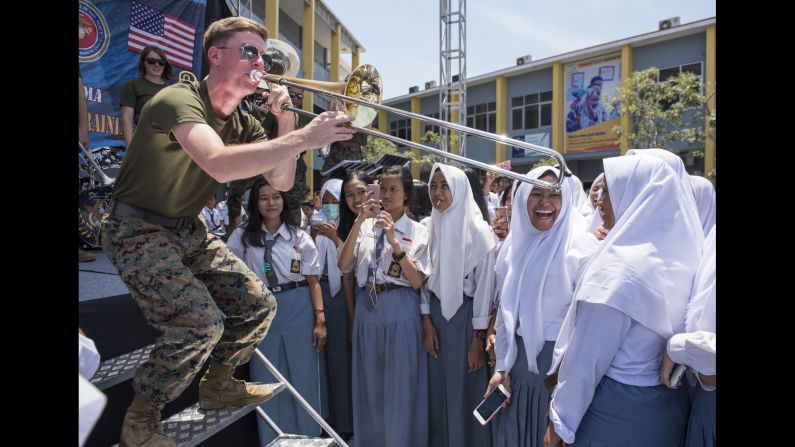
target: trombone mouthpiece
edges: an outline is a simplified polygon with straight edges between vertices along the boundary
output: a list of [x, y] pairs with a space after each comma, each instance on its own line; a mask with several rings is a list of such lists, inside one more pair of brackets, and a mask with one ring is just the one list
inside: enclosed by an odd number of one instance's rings
[[256, 69], [252, 69], [250, 73], [250, 77], [254, 80], [256, 81], [260, 81], [264, 76], [260, 71]]

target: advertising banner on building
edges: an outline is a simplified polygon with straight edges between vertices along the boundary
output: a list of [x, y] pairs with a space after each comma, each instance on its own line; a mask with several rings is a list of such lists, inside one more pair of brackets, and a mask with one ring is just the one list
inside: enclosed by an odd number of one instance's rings
[[611, 56], [567, 64], [564, 71], [565, 102], [563, 110], [566, 129], [564, 141], [565, 153], [569, 153], [594, 150], [604, 150], [617, 149], [619, 145], [618, 138], [610, 132], [613, 127], [620, 124], [618, 109], [612, 110], [608, 105], [618, 93], [616, 89], [621, 87], [621, 56]]
[[140, 77], [138, 66], [141, 50], [148, 45], [156, 45], [162, 49], [172, 65], [174, 77], [169, 82], [175, 82], [180, 71], [186, 70], [198, 75], [201, 69], [202, 55], [202, 39], [204, 32], [205, 0], [80, 0], [78, 5], [79, 23], [79, 60], [88, 102], [90, 147], [111, 146], [124, 146], [121, 124], [119, 100], [123, 85], [128, 81]]

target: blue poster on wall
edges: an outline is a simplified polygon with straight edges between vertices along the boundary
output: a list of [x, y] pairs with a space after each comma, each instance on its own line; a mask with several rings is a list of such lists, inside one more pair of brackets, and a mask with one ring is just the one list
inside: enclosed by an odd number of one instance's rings
[[201, 70], [205, 12], [206, 0], [79, 0], [79, 60], [88, 102], [90, 147], [109, 146], [124, 146], [121, 125], [119, 103], [121, 89], [127, 81], [139, 77], [138, 64], [141, 50], [148, 45], [156, 45], [164, 51], [173, 66], [174, 76], [170, 82], [174, 82], [179, 71], [186, 70], [198, 75]]

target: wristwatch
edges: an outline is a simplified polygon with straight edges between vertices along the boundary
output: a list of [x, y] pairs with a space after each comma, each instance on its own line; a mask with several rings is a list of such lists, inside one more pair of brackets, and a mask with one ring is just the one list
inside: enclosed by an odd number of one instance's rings
[[392, 257], [395, 262], [400, 262], [406, 255], [407, 254], [405, 250], [398, 255], [395, 255], [394, 251], [392, 254]]

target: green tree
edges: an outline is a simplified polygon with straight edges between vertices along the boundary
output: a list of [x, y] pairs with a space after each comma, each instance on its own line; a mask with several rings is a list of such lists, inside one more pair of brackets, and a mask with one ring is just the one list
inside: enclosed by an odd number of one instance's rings
[[[634, 72], [624, 81], [619, 93], [611, 102], [612, 109], [618, 108], [620, 115], [629, 118], [630, 128], [628, 133], [620, 126], [613, 127], [612, 132], [619, 137], [626, 136], [631, 148], [668, 148], [677, 143], [686, 143], [691, 146], [699, 146], [703, 148], [705, 138], [715, 138], [715, 112], [708, 110], [707, 99], [703, 93], [703, 82], [693, 73], [685, 72], [661, 82], [657, 82], [659, 70], [653, 67], [642, 71]], [[705, 127], [709, 123], [709, 132]]]
[[433, 163], [441, 159], [432, 154], [423, 155], [426, 154], [421, 151], [419, 156], [414, 154], [412, 150], [400, 151], [394, 143], [388, 140], [381, 138], [369, 136], [367, 144], [362, 147], [363, 161], [369, 163], [373, 163], [385, 154], [395, 155], [411, 159], [412, 163], [420, 163], [420, 169], [429, 169]]

